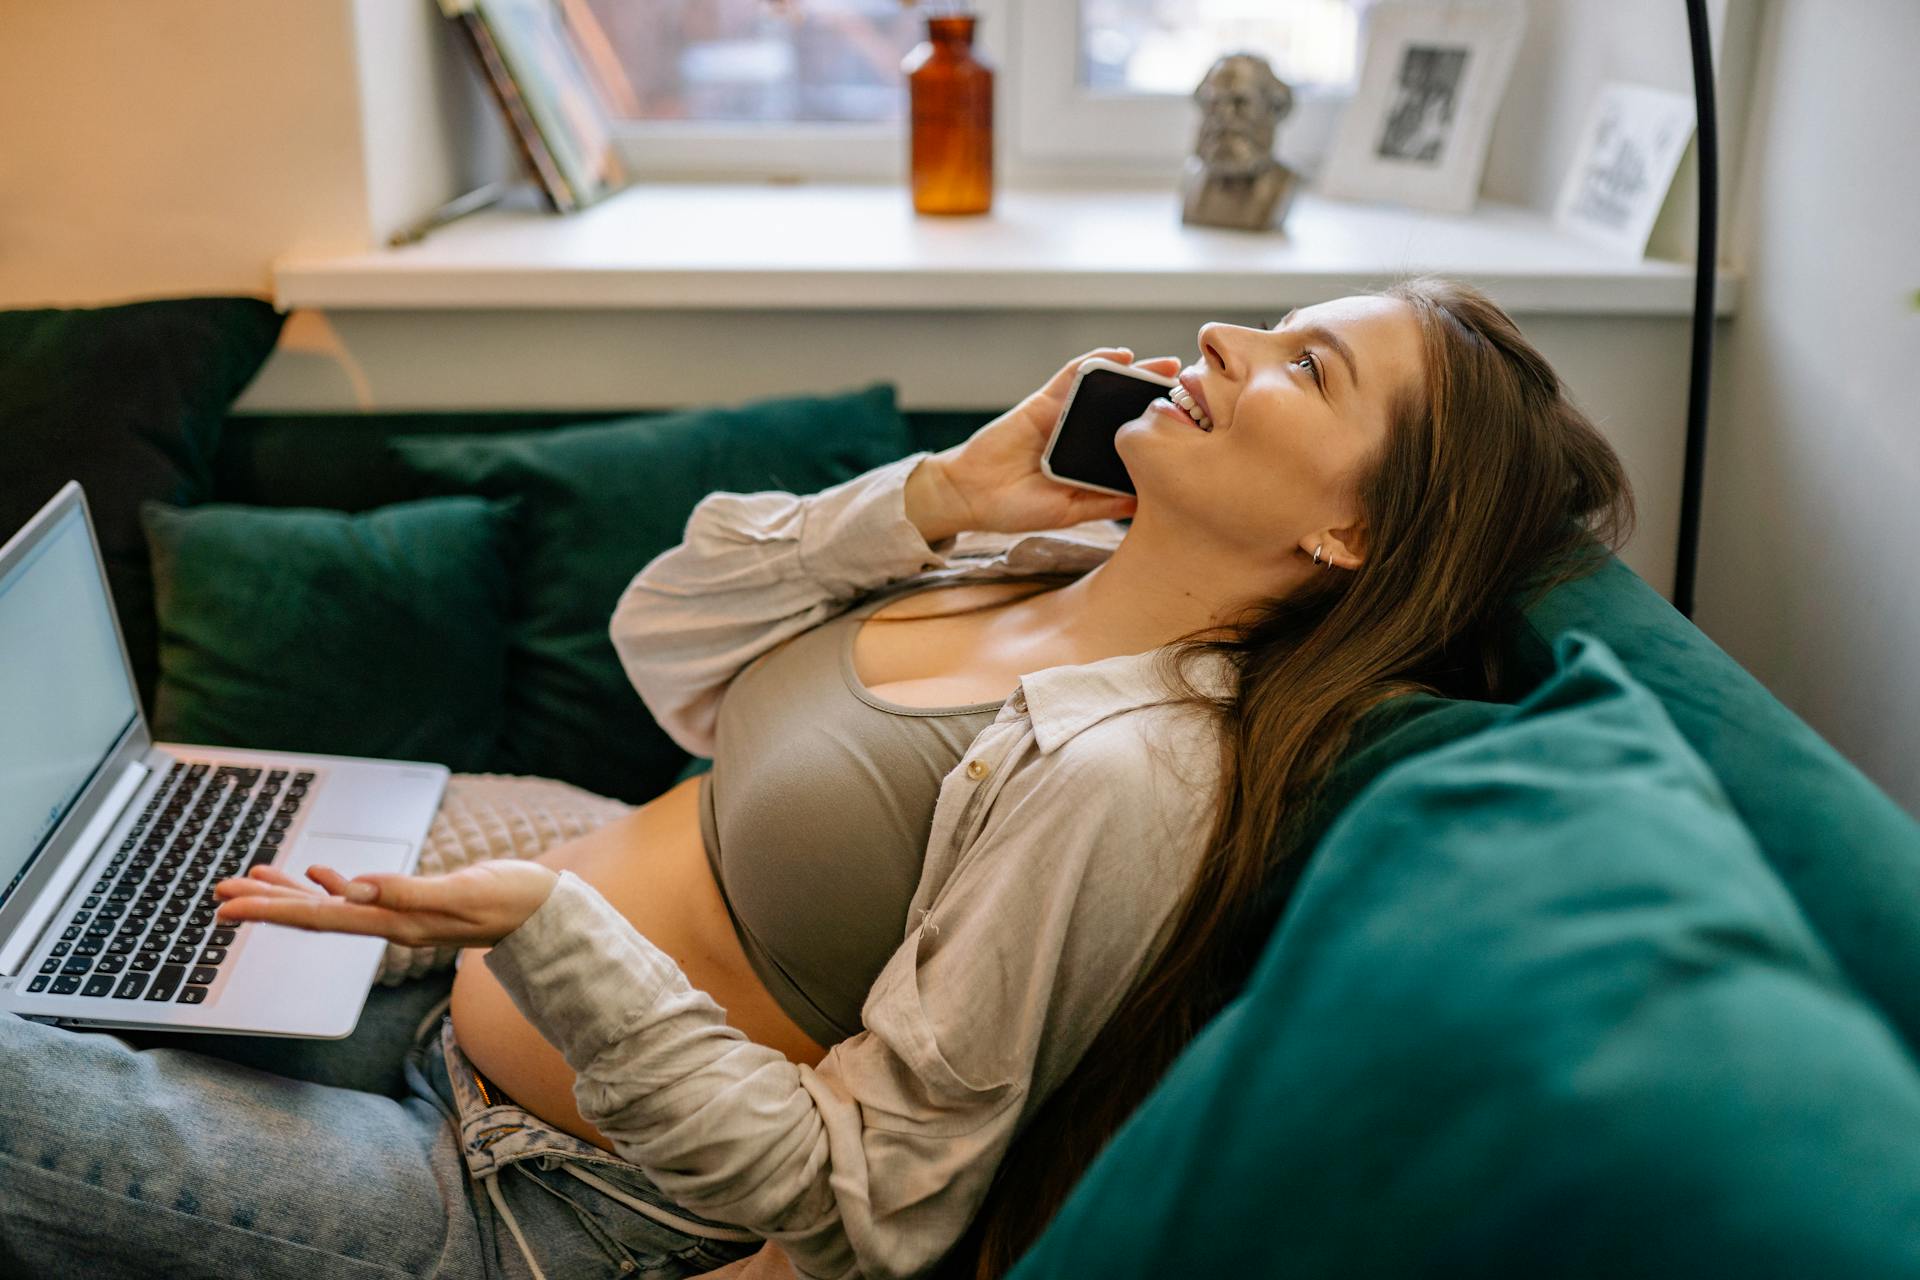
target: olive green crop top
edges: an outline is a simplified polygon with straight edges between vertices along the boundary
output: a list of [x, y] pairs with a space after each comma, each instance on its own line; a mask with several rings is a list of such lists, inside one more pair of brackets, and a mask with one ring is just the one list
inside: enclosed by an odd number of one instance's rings
[[811, 1038], [826, 1048], [862, 1030], [861, 1010], [873, 981], [905, 937], [908, 906], [919, 882], [940, 786], [980, 731], [996, 719], [1004, 701], [941, 708], [909, 707], [883, 699], [860, 684], [851, 654], [860, 623], [888, 598], [882, 594], [794, 637], [736, 675], [719, 707], [712, 769], [701, 778], [698, 808], [705, 850], [745, 954], [770, 993]]

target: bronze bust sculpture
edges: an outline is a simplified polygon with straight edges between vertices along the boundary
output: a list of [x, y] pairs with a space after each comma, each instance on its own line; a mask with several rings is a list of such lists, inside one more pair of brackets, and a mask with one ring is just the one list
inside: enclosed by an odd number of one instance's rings
[[1263, 231], [1283, 219], [1299, 184], [1299, 175], [1273, 156], [1275, 126], [1292, 107], [1292, 92], [1261, 56], [1235, 52], [1216, 61], [1193, 94], [1203, 113], [1194, 153], [1186, 159], [1182, 181], [1182, 223]]

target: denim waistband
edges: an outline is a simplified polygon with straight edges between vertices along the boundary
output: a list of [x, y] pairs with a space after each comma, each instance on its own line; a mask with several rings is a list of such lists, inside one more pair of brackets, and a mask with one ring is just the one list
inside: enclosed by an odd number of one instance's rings
[[416, 1037], [427, 1081], [448, 1105], [469, 1176], [478, 1184], [496, 1182], [501, 1169], [532, 1160], [543, 1170], [562, 1169], [628, 1207], [686, 1235], [728, 1242], [756, 1242], [763, 1237], [737, 1226], [701, 1217], [667, 1199], [638, 1166], [557, 1128], [514, 1103], [477, 1072], [458, 1045], [450, 1016], [428, 1017]]

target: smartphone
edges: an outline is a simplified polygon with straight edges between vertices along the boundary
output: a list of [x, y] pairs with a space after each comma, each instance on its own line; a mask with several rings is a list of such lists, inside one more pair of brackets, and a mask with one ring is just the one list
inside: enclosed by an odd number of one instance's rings
[[1081, 363], [1064, 407], [1041, 458], [1042, 473], [1059, 482], [1103, 492], [1133, 496], [1136, 491], [1114, 443], [1117, 429], [1145, 413], [1152, 401], [1177, 384], [1177, 379], [1096, 356]]

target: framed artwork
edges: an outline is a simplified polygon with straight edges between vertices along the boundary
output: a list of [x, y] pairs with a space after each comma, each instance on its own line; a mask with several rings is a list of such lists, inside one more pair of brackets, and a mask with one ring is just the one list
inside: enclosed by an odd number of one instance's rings
[[1469, 212], [1476, 201], [1496, 111], [1509, 81], [1524, 29], [1524, 11], [1510, 0], [1427, 3], [1386, 0], [1367, 11], [1364, 58], [1358, 88], [1343, 117], [1319, 183], [1322, 195], [1384, 201], [1445, 212]]
[[1695, 127], [1695, 103], [1689, 94], [1623, 82], [1604, 84], [1590, 110], [1556, 206], [1556, 222], [1634, 258], [1644, 256], [1650, 235]]

